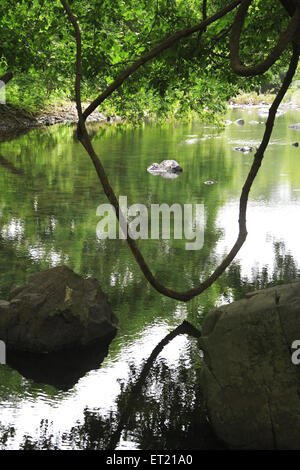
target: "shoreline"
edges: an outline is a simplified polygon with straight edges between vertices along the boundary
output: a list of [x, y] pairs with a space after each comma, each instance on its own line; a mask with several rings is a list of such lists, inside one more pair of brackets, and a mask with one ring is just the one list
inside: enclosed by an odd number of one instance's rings
[[[265, 103], [267, 102], [262, 101], [261, 103], [257, 104], [242, 104], [231, 102], [228, 105], [228, 109], [234, 109], [238, 108], [247, 109], [253, 109], [266, 108], [266, 109], [271, 107], [271, 104]], [[292, 109], [296, 110], [300, 110], [300, 105], [296, 104], [292, 102], [288, 102], [286, 103], [281, 103], [278, 109], [284, 109], [288, 110]]]
[[[41, 110], [40, 114], [32, 114], [23, 109], [17, 108], [10, 104], [0, 104], [0, 136], [2, 136], [15, 133], [19, 131], [24, 131], [40, 127], [51, 126], [55, 124], [61, 124], [76, 123], [78, 120], [76, 105], [74, 102], [70, 102], [63, 105], [55, 105], [51, 106], [45, 110]], [[118, 122], [122, 120], [122, 117], [106, 115], [96, 110], [88, 117], [87, 122], [101, 122], [105, 123], [110, 122]], [[83, 108], [84, 108], [90, 103], [83, 103]]]
[[[46, 110], [42, 110], [37, 114], [33, 114], [27, 111], [9, 104], [0, 104], [0, 142], [14, 137], [19, 133], [23, 133], [32, 129], [51, 126], [57, 124], [76, 124], [78, 121], [77, 111], [75, 102], [68, 102], [61, 105], [55, 105], [49, 106]], [[96, 110], [88, 117], [87, 122], [109, 123], [121, 122], [123, 120], [120, 116], [112, 115], [107, 115]], [[228, 109], [256, 109], [263, 108], [268, 109], [271, 105], [262, 100], [259, 104], [245, 103], [236, 103], [231, 100], [227, 104]], [[300, 105], [290, 102], [280, 104], [281, 109], [287, 110], [291, 109], [300, 110]], [[85, 109], [90, 103], [82, 103]]]

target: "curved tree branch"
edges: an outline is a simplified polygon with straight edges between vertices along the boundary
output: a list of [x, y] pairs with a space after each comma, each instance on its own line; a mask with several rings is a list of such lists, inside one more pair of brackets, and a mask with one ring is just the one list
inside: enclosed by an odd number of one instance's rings
[[78, 22], [71, 10], [67, 1], [65, 0], [61, 0], [61, 2], [69, 18], [69, 19], [73, 26], [75, 32], [76, 40], [76, 72], [75, 91], [76, 105], [78, 114], [79, 122], [80, 124], [82, 121], [82, 115], [81, 92], [81, 79], [82, 75], [81, 54], [82, 48], [81, 33]]
[[[78, 135], [79, 139], [91, 158], [98, 176], [102, 184], [105, 193], [109, 201], [115, 209], [119, 221], [122, 228], [126, 227], [126, 238], [129, 246], [146, 279], [157, 291], [166, 296], [172, 298], [182, 301], [188, 301], [202, 292], [212, 285], [221, 275], [230, 264], [242, 246], [247, 236], [246, 219], [247, 206], [249, 193], [254, 180], [261, 165], [265, 150], [269, 142], [273, 128], [276, 112], [291, 82], [296, 70], [299, 58], [299, 48], [293, 44], [293, 53], [288, 71], [281, 87], [270, 109], [263, 138], [261, 143], [254, 157], [254, 160], [241, 193], [239, 212], [239, 231], [237, 239], [231, 250], [221, 263], [209, 277], [203, 282], [197, 286], [186, 291], [175, 291], [166, 287], [155, 278], [147, 264], [135, 241], [130, 235], [124, 216], [121, 211], [115, 194], [110, 184], [102, 164], [98, 156], [95, 152], [86, 128], [83, 116], [79, 114], [79, 125], [80, 131]], [[76, 87], [80, 87], [81, 58], [77, 57], [76, 62], [77, 74], [76, 83]], [[80, 95], [80, 89], [76, 91], [77, 108], [81, 110]], [[78, 26], [75, 29], [76, 40], [80, 41], [81, 38]], [[76, 21], [69, 8], [65, 10], [72, 21]], [[77, 45], [77, 53], [80, 54], [80, 47]], [[66, 0], [61, 0], [64, 6], [66, 5]]]
[[5, 84], [6, 84], [13, 78], [13, 74], [11, 72], [7, 72], [2, 76], [0, 77], [0, 81], [4, 83]]
[[247, 12], [252, 0], [243, 0], [243, 1], [238, 11], [234, 21], [230, 41], [230, 57], [232, 69], [239, 75], [244, 76], [251, 76], [260, 75], [266, 72], [280, 57], [290, 42], [292, 41], [295, 34], [300, 26], [300, 8], [297, 7], [287, 28], [282, 34], [277, 43], [266, 59], [259, 63], [253, 66], [246, 66], [241, 62], [239, 54], [240, 38]]
[[294, 13], [296, 8], [295, 4], [293, 0], [280, 0], [280, 2], [289, 14], [291, 16], [293, 16]]

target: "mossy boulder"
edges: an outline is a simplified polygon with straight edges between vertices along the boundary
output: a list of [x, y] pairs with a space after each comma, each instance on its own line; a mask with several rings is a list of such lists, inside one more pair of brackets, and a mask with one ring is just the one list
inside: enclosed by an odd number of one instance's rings
[[291, 344], [296, 340], [300, 340], [300, 279], [292, 283], [254, 292], [247, 295], [244, 299], [219, 307], [208, 314], [204, 321], [200, 346], [204, 354], [204, 366], [201, 372], [201, 380], [206, 404], [210, 421], [217, 436], [231, 448], [248, 449], [299, 449], [300, 437], [300, 366], [292, 362], [293, 349]]
[[116, 329], [118, 320], [113, 313], [109, 303], [97, 280], [93, 278], [84, 279], [66, 266], [59, 266], [35, 274], [30, 277], [28, 283], [12, 289], [8, 301], [0, 301], [0, 339], [4, 341], [8, 349], [38, 353], [51, 352], [88, 344], [96, 340], [103, 339], [112, 334]]

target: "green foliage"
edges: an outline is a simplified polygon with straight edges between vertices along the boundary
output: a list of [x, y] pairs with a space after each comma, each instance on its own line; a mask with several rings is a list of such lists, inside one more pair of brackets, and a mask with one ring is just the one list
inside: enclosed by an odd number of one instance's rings
[[[264, 90], [269, 82], [273, 88], [277, 88], [285, 65], [287, 54], [262, 77], [251, 79], [240, 78], [231, 72], [228, 57], [228, 48], [230, 28], [235, 12], [231, 12], [208, 28], [202, 35], [196, 33], [178, 42], [134, 73], [112, 97], [104, 104], [104, 108], [130, 118], [139, 118], [145, 114], [154, 114], [160, 117], [170, 116], [183, 118], [193, 112], [199, 114], [200, 118], [207, 117], [207, 108], [212, 113], [223, 112], [223, 101], [240, 91]], [[202, 1], [194, 0], [113, 0], [70, 0], [70, 5], [79, 22], [82, 33], [83, 99], [93, 99], [113, 81], [116, 76], [135, 60], [177, 30], [199, 23], [202, 19]], [[74, 66], [76, 47], [73, 29], [66, 16], [59, 0], [17, 0], [13, 2], [3, 0], [0, 7], [0, 73], [8, 68], [16, 74], [13, 83], [8, 88], [8, 99], [14, 103], [35, 111], [56, 99], [74, 99]], [[274, 46], [280, 33], [287, 26], [288, 16], [278, 2], [256, 0], [250, 8], [241, 42], [241, 55], [246, 64], [260, 61]], [[221, 0], [208, 2], [208, 17], [225, 5]]]

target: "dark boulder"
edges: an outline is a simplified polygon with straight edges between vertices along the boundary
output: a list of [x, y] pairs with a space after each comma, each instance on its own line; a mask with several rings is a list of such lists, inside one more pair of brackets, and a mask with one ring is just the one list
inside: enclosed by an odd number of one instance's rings
[[93, 278], [84, 279], [66, 266], [60, 266], [32, 275], [27, 284], [12, 289], [9, 298], [9, 302], [0, 301], [0, 339], [4, 341], [8, 349], [19, 351], [27, 351], [37, 353], [52, 352], [74, 347], [87, 345], [93, 341], [105, 338], [116, 331], [117, 319], [113, 313], [106, 296], [102, 291], [97, 280]]
[[299, 449], [300, 435], [300, 365], [296, 365], [292, 360], [293, 349], [292, 345], [295, 340], [300, 340], [300, 279], [290, 284], [274, 287], [248, 294], [247, 298], [219, 307], [208, 314], [204, 320], [200, 347], [204, 353], [204, 366], [201, 372], [201, 381], [210, 421], [217, 436], [231, 448], [248, 449]]

